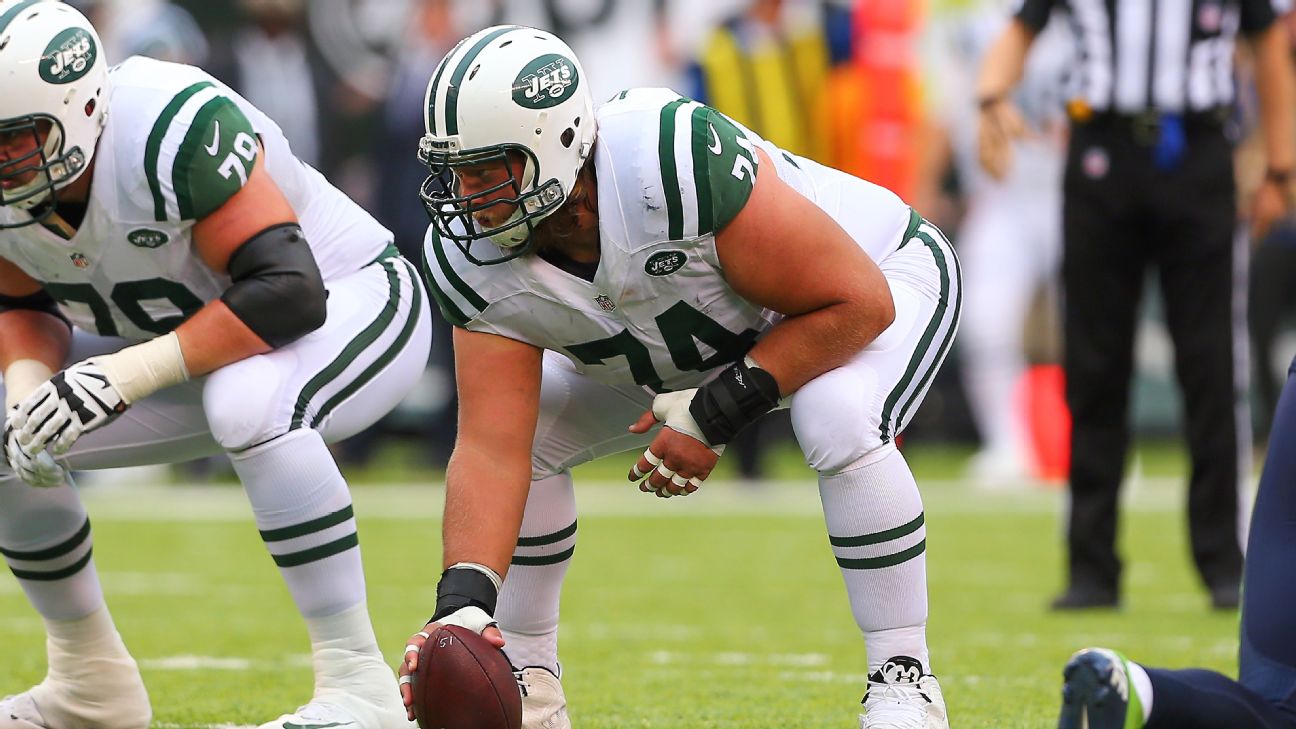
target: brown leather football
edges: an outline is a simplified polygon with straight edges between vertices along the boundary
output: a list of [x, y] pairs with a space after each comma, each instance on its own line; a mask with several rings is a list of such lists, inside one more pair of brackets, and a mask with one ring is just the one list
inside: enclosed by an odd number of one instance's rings
[[418, 669], [412, 674], [413, 707], [419, 726], [423, 729], [521, 729], [521, 694], [507, 658], [480, 635], [459, 626], [441, 626], [424, 643], [419, 655]]

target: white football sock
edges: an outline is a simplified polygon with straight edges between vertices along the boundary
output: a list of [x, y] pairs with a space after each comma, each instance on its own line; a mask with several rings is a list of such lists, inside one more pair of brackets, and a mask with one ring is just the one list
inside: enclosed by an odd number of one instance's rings
[[242, 482], [252, 507], [258, 528], [302, 615], [308, 618], [336, 615], [365, 601], [365, 587], [357, 531], [348, 487], [320, 435], [311, 429], [298, 429], [267, 443], [230, 455], [231, 461]]
[[576, 507], [570, 471], [532, 482], [517, 546], [500, 594], [495, 614], [506, 642], [504, 651], [514, 667], [540, 666], [558, 674], [557, 642], [561, 586], [576, 545]]
[[879, 668], [887, 659], [897, 655], [909, 656], [921, 662], [925, 672], [931, 672], [924, 630], [928, 611], [925, 566], [925, 531], [922, 502], [913, 475], [899, 451], [890, 445], [865, 457], [855, 468], [819, 478], [819, 488], [832, 549], [843, 575], [855, 620], [864, 634], [870, 671]]
[[0, 479], [0, 551], [35, 609], [47, 620], [71, 620], [83, 618], [102, 608], [104, 603], [101, 587], [92, 557], [92, 535], [87, 515], [76, 491], [71, 485], [48, 488], [34, 488], [9, 475]]

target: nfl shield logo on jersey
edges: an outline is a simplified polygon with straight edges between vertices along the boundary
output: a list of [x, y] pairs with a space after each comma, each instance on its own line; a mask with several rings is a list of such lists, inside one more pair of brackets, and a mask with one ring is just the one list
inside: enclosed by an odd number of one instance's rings
[[600, 294], [595, 297], [595, 301], [603, 311], [608, 312], [614, 311], [616, 307], [615, 303], [605, 294]]
[[75, 266], [82, 269], [89, 267], [89, 261], [86, 256], [79, 252], [74, 252], [70, 254], [70, 259]]

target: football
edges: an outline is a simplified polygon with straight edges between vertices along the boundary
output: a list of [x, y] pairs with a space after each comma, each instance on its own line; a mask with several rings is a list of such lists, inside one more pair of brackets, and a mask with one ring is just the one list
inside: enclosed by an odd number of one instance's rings
[[443, 626], [433, 632], [420, 651], [418, 667], [413, 676], [413, 710], [421, 729], [521, 729], [521, 695], [510, 665], [503, 653], [476, 633], [458, 626]]

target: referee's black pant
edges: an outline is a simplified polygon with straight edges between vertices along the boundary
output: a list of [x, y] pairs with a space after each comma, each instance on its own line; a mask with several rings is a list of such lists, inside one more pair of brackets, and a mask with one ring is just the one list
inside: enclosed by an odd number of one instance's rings
[[1239, 501], [1243, 442], [1239, 434], [1249, 432], [1244, 389], [1240, 384], [1237, 359], [1244, 350], [1244, 292], [1235, 289], [1246, 254], [1236, 250], [1236, 208], [1231, 146], [1218, 123], [1190, 120], [1185, 126], [1185, 146], [1176, 166], [1168, 170], [1154, 162], [1157, 129], [1120, 115], [1073, 125], [1064, 184], [1064, 338], [1067, 399], [1073, 419], [1068, 537], [1071, 588], [1118, 593], [1121, 562], [1115, 550], [1118, 495], [1130, 440], [1130, 398], [1134, 336], [1146, 272], [1155, 269], [1164, 296], [1166, 323], [1174, 345], [1176, 373], [1184, 400], [1191, 465], [1188, 510], [1193, 558], [1205, 584], [1212, 589], [1238, 584], [1242, 567], [1239, 533]]

